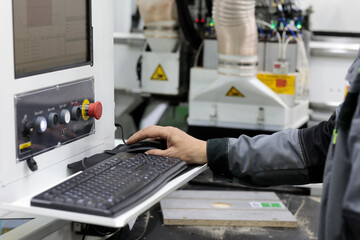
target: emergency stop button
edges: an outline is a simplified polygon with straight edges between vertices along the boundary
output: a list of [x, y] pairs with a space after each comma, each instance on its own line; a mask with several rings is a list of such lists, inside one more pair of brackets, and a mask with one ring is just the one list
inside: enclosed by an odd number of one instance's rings
[[89, 119], [91, 117], [93, 117], [98, 120], [101, 118], [102, 114], [102, 105], [100, 101], [98, 101], [94, 103], [89, 103], [91, 102], [87, 99], [86, 98], [83, 102], [81, 109], [81, 113], [83, 118], [85, 121]]
[[83, 117], [83, 118], [85, 121], [92, 117], [96, 118], [98, 121], [101, 117], [102, 113], [102, 107], [101, 102], [98, 101], [94, 103], [89, 103], [91, 102], [87, 99], [85, 99], [81, 107], [81, 114]]
[[102, 114], [102, 105], [100, 101], [98, 101], [94, 103], [90, 103], [88, 106], [88, 108], [87, 112], [88, 116], [93, 117], [98, 120], [101, 118]]

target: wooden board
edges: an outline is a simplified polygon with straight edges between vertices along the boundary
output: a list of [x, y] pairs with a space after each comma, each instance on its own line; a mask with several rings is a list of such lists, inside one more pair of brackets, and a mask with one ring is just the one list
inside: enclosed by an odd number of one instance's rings
[[297, 227], [297, 221], [277, 196], [274, 192], [224, 191], [187, 190], [179, 190], [170, 194], [164, 199], [160, 201], [162, 211], [165, 225], [208, 225], [231, 226], [251, 226], [274, 227]]

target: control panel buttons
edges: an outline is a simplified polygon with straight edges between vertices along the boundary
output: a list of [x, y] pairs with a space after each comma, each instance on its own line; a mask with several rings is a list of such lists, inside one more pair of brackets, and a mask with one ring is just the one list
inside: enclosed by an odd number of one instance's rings
[[48, 126], [51, 128], [56, 128], [59, 123], [59, 115], [57, 113], [53, 113], [53, 112], [49, 114], [48, 119]]
[[81, 117], [81, 106], [73, 106], [71, 110], [71, 120], [73, 120], [78, 121]]
[[[26, 161], [32, 157], [62, 146], [63, 145], [94, 134], [96, 121], [95, 117], [88, 116], [85, 107], [88, 108], [91, 103], [95, 103], [95, 91], [94, 78], [90, 77], [68, 82], [68, 81], [61, 84], [57, 84], [48, 87], [25, 92], [14, 95], [14, 101], [16, 141], [15, 145], [17, 161]], [[94, 104], [95, 108], [90, 107], [90, 114], [99, 117], [99, 109], [98, 104]]]
[[87, 111], [87, 115], [91, 117], [93, 117], [98, 120], [101, 118], [102, 114], [102, 105], [100, 101], [98, 101], [94, 103], [90, 103], [88, 106]]
[[70, 122], [71, 118], [71, 114], [69, 110], [65, 109], [63, 109], [62, 111], [61, 109], [60, 116], [60, 123], [63, 124], [68, 124]]
[[38, 116], [35, 121], [35, 129], [37, 133], [42, 133], [46, 131], [47, 127], [47, 122], [46, 118], [42, 116]]

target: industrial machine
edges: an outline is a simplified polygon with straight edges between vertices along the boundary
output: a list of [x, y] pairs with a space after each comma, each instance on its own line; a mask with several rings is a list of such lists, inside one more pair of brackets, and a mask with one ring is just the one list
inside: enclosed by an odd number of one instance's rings
[[[114, 143], [113, 49], [113, 30], [112, 5], [112, 1], [70, 0], [8, 0], [1, 3], [0, 18], [3, 26], [2, 31], [0, 67], [1, 76], [0, 101], [0, 108], [3, 113], [0, 130], [0, 206], [2, 210], [12, 210], [41, 215], [50, 215], [30, 206], [29, 197], [66, 178], [70, 173], [67, 169], [68, 164], [113, 147]], [[74, 218], [70, 213], [67, 218]]]
[[[155, 177], [153, 192], [146, 181], [144, 188], [131, 195], [126, 195], [127, 204], [114, 209], [111, 215], [92, 214], [86, 211], [73, 211], [68, 208], [52, 208], [42, 200], [35, 203], [35, 197], [48, 190], [51, 191], [60, 184], [68, 186], [69, 182], [93, 184], [88, 182], [90, 175], [98, 187], [104, 189], [107, 180], [99, 181], [99, 166], [104, 166], [102, 173], [106, 180], [112, 175], [106, 169], [112, 170], [117, 169], [113, 164], [117, 161], [117, 166], [124, 165], [124, 158], [118, 155], [109, 158], [108, 154], [115, 144], [114, 134], [115, 130], [114, 118], [113, 33], [112, 1], [86, 0], [10, 0], [4, 2], [0, 11], [0, 19], [3, 25], [0, 65], [2, 87], [0, 91], [0, 110], [7, 115], [1, 119], [0, 156], [0, 218], [12, 212], [19, 212], [31, 218], [35, 216], [45, 217], [46, 230], [36, 224], [34, 232], [55, 231], [73, 222], [120, 228], [126, 225], [169, 193], [184, 184], [208, 167], [202, 166], [192, 169], [167, 182], [165, 178]], [[129, 177], [136, 183], [132, 175], [138, 172], [122, 170], [116, 174], [119, 179], [112, 186], [117, 188], [126, 182], [125, 178]], [[102, 162], [92, 168], [78, 173], [85, 168], [69, 170], [71, 166], [89, 167], [87, 159], [93, 159], [100, 155], [104, 157], [95, 161], [107, 160], [107, 164]], [[81, 195], [87, 201], [86, 205], [81, 205], [84, 201], [75, 203], [82, 208], [91, 207], [86, 194], [95, 194], [94, 188], [81, 188], [85, 191]], [[105, 197], [97, 191], [97, 197], [114, 202], [114, 196]], [[146, 170], [154, 174], [150, 167], [141, 169], [145, 179], [149, 179]], [[179, 166], [179, 173], [187, 165], [178, 158]], [[54, 200], [70, 200], [65, 193]], [[145, 160], [135, 161], [131, 157], [130, 166], [137, 162], [144, 165]], [[125, 190], [116, 196], [123, 199]], [[74, 192], [70, 194], [75, 198], [79, 196]], [[72, 231], [66, 231], [67, 236], [71, 235]], [[42, 237], [32, 237], [37, 240]], [[13, 239], [21, 238], [16, 235]], [[121, 153], [129, 157], [128, 153]], [[79, 177], [86, 177], [79, 181]]]
[[178, 20], [175, 1], [158, 0], [152, 1], [141, 0], [137, 2], [141, 16], [144, 21], [144, 34], [146, 38], [146, 43], [142, 54], [141, 65], [141, 89], [143, 93], [177, 96], [182, 94], [186, 90], [181, 82], [180, 73], [180, 54], [182, 46], [180, 39]]
[[[140, 73], [141, 77], [141, 92], [153, 96], [158, 95], [176, 97], [179, 101], [187, 101], [189, 106], [189, 115], [187, 121], [191, 135], [202, 137], [194, 131], [197, 127], [206, 128], [248, 129], [272, 132], [292, 128], [298, 128], [308, 123], [308, 95], [309, 69], [307, 57], [308, 46], [307, 33], [303, 31], [304, 17], [301, 10], [296, 7], [293, 1], [257, 1], [253, 0], [235, 1], [193, 1], [195, 2], [162, 0], [144, 1], [138, 0], [138, 4], [141, 17], [144, 21], [144, 33], [146, 43], [142, 53]], [[193, 52], [184, 57], [181, 50], [185, 44], [191, 45]], [[184, 94], [188, 95], [185, 99], [178, 97]]]
[[[280, 1], [267, 1], [268, 5], [263, 6], [259, 1], [252, 0], [236, 1], [215, 1], [213, 3], [213, 21], [215, 28], [216, 40], [207, 38], [204, 45], [204, 67], [195, 67], [191, 69], [188, 123], [190, 127], [207, 127], [275, 131], [292, 128], [297, 128], [305, 124], [308, 120], [308, 107], [309, 103], [307, 95], [308, 69], [307, 55], [301, 29], [301, 14], [290, 4], [287, 8], [288, 12], [285, 11]], [[286, 14], [292, 11], [291, 20]], [[255, 6], [258, 13], [257, 18], [255, 12]], [[267, 15], [273, 18], [267, 19]]]

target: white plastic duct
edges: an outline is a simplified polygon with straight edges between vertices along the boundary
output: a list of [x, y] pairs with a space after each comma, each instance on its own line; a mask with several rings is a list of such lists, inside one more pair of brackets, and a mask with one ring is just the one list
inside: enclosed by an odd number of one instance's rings
[[241, 75], [241, 76], [252, 75], [256, 74], [257, 60], [257, 44], [258, 38], [255, 17], [255, 0], [214, 0], [213, 11], [213, 15], [218, 42], [219, 64], [219, 73]]
[[[178, 19], [176, 5], [175, 0], [137, 0], [137, 5], [138, 5], [140, 14], [144, 22], [144, 34], [147, 39], [149, 44], [152, 51], [171, 52], [175, 47], [179, 37], [178, 28]], [[165, 41], [158, 39], [166, 39]]]

